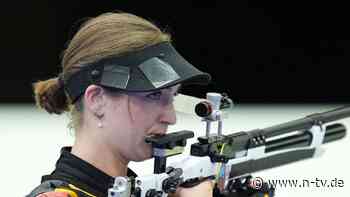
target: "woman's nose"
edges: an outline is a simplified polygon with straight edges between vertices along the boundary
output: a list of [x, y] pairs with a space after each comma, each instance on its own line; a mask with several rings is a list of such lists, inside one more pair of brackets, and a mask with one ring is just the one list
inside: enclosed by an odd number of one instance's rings
[[174, 125], [176, 122], [177, 121], [176, 114], [173, 103], [170, 104], [164, 107], [164, 111], [161, 117], [160, 121], [164, 124], [170, 125]]

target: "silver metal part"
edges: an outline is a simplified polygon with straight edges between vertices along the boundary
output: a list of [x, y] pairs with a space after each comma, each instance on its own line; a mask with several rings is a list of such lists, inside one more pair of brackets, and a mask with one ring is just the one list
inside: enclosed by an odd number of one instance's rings
[[129, 178], [120, 176], [121, 177], [116, 177], [114, 181], [113, 187], [108, 190], [108, 197], [130, 197], [131, 195], [131, 182]]
[[321, 156], [323, 153], [324, 152], [321, 146], [324, 139], [325, 134], [326, 130], [326, 126], [324, 125], [315, 125], [308, 131], [311, 132], [313, 137], [310, 147], [312, 147], [316, 148], [316, 150], [314, 156]]
[[177, 168], [181, 168], [183, 172], [182, 175], [184, 181], [190, 179], [198, 177], [206, 177], [215, 175], [217, 171], [217, 165], [216, 163], [212, 163], [209, 156], [202, 157], [192, 156], [188, 156], [182, 160], [169, 164], [170, 167]]
[[212, 121], [217, 121], [218, 119], [218, 115], [220, 115], [220, 107], [221, 103], [222, 95], [218, 93], [207, 93], [206, 97], [207, 101], [211, 104], [212, 109], [212, 113], [207, 117], [206, 118]]
[[218, 136], [221, 136], [222, 134], [222, 126], [223, 124], [221, 118], [218, 122]]
[[205, 120], [206, 122], [206, 137], [209, 137], [210, 134], [211, 122], [210, 120]]
[[[135, 188], [140, 188], [141, 196], [141, 197], [145, 197], [147, 192], [151, 190], [160, 191], [162, 191], [162, 184], [165, 179], [169, 177], [169, 175], [165, 173], [160, 173], [162, 174], [154, 174], [135, 178], [136, 182]], [[165, 197], [167, 196], [167, 194], [163, 192], [162, 196]]]
[[213, 93], [207, 93], [206, 98], [207, 96], [207, 100], [210, 104], [212, 108], [212, 111], [210, 115], [202, 119], [206, 122], [206, 137], [209, 137], [211, 132], [211, 122], [219, 121], [218, 122], [218, 129], [217, 133], [219, 136], [222, 135], [222, 127], [221, 114], [220, 107], [221, 103], [222, 95], [218, 93]]

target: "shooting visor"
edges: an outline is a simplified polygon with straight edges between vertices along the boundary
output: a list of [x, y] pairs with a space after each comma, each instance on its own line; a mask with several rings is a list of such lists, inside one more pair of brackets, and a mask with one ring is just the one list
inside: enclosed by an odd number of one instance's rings
[[73, 103], [85, 92], [85, 90], [89, 85], [94, 84], [111, 89], [133, 92], [138, 92], [153, 91], [173, 86], [180, 83], [183, 84], [194, 84], [205, 85], [209, 83], [211, 79], [210, 75], [201, 71], [196, 68], [182, 57], [169, 42], [163, 42], [158, 44], [147, 47], [139, 51], [116, 57], [112, 57], [104, 58], [98, 61], [79, 67], [79, 70], [67, 76], [64, 76], [64, 88]]

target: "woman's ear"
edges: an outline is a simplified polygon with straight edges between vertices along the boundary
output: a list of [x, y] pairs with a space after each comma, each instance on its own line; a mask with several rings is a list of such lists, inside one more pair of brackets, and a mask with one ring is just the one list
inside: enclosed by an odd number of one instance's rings
[[103, 109], [106, 103], [105, 91], [102, 87], [95, 85], [89, 85], [84, 94], [84, 97], [86, 109], [93, 113], [96, 116], [100, 119], [104, 114], [104, 109]]

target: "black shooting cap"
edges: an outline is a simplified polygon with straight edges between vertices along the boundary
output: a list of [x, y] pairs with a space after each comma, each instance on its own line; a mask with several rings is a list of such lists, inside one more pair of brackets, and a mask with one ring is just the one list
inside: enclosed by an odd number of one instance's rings
[[139, 51], [134, 52], [121, 56], [104, 58], [98, 61], [81, 66], [79, 70], [67, 76], [64, 76], [64, 88], [73, 103], [83, 94], [89, 85], [94, 84], [118, 90], [135, 92], [148, 91], [152, 91], [173, 86], [180, 83], [185, 84], [193, 84], [206, 85], [210, 83], [211, 77], [208, 73], [204, 73], [196, 68], [182, 57], [169, 42], [164, 42], [147, 47]]

